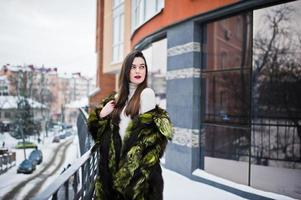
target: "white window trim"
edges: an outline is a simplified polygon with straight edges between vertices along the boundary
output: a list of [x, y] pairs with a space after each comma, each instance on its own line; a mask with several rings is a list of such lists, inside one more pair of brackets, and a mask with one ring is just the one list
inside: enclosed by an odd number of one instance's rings
[[[124, 0], [122, 0], [118, 3], [120, 4], [118, 4], [114, 6], [113, 4], [112, 9], [113, 10], [114, 10], [118, 8], [119, 7], [124, 4]], [[114, 4], [114, 1], [111, 3]]]
[[[111, 64], [119, 63], [122, 61], [123, 57], [123, 51], [122, 51], [120, 56], [118, 51], [117, 53], [118, 54], [114, 56], [114, 49], [119, 47], [123, 47], [124, 43], [124, 41], [120, 41], [114, 43], [114, 19], [119, 17], [118, 24], [119, 22], [118, 27], [120, 34], [125, 34], [124, 33], [124, 0], [121, 0], [120, 3], [115, 6], [113, 4], [112, 9], [112, 44], [111, 49], [112, 53]], [[123, 30], [123, 32], [121, 33], [121, 30]], [[118, 35], [118, 37], [122, 36], [120, 35]], [[124, 37], [121, 37], [122, 38], [124, 39]], [[120, 21], [123, 20], [123, 22]], [[119, 40], [119, 37], [118, 39]]]
[[[158, 1], [159, 0], [156, 0], [156, 10], [158, 11], [154, 12], [154, 13], [151, 17], [147, 18], [146, 19], [145, 5], [143, 9], [144, 9], [144, 14], [143, 12], [144, 18], [145, 18], [143, 22], [137, 25], [136, 25], [133, 17], [135, 16], [136, 12], [135, 12], [138, 8], [139, 2], [136, 6], [136, 8], [134, 8], [132, 7], [131, 20], [132, 18], [131, 23], [131, 30], [132, 34], [138, 29], [146, 23], [155, 17], [162, 12], [165, 6], [164, 0], [162, 0], [162, 4], [163, 4], [161, 9], [158, 9], [159, 4]], [[140, 1], [144, 1], [144, 5], [147, 0], [136, 0], [140, 2]], [[133, 4], [133, 0], [132, 1], [132, 6], [135, 6]]]

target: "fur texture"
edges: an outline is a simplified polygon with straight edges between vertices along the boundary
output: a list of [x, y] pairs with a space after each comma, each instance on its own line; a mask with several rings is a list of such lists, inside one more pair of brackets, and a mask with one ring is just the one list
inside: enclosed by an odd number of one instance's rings
[[112, 95], [103, 101], [100, 107], [90, 113], [88, 121], [88, 128], [98, 146], [100, 152], [99, 165], [99, 174], [95, 186], [96, 199], [105, 200], [159, 200], [163, 199], [163, 186], [162, 171], [159, 163], [165, 149], [168, 140], [172, 139], [172, 127], [167, 112], [157, 106], [152, 110], [137, 116], [128, 125], [124, 139], [122, 142], [119, 133], [119, 127], [111, 122], [110, 116], [100, 119], [99, 113], [105, 104], [115, 97], [113, 93]]

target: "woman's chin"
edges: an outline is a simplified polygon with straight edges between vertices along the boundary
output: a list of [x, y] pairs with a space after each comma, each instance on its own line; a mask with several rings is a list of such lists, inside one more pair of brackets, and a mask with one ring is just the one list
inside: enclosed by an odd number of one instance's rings
[[138, 85], [142, 83], [144, 81], [137, 80], [131, 81], [132, 84]]

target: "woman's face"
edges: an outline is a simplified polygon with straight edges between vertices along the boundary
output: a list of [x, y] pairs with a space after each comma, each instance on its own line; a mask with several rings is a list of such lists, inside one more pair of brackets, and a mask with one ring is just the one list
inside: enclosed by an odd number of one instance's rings
[[135, 57], [132, 64], [130, 71], [130, 82], [134, 84], [138, 85], [144, 81], [145, 80], [146, 72], [146, 68], [145, 63], [143, 58], [139, 57]]

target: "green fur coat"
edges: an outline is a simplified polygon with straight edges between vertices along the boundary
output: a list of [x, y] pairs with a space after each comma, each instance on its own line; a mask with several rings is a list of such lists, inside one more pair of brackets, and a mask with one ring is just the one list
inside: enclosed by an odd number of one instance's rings
[[106, 200], [158, 200], [163, 199], [163, 184], [162, 173], [159, 160], [163, 154], [168, 140], [172, 139], [172, 127], [167, 112], [157, 106], [155, 108], [132, 119], [127, 128], [123, 141], [119, 134], [119, 126], [111, 122], [110, 116], [100, 119], [99, 114], [104, 105], [111, 100], [114, 99], [114, 95], [112, 95], [102, 101], [101, 105], [89, 114], [88, 123], [88, 128], [99, 149], [100, 154], [99, 163], [99, 174], [95, 186], [95, 199]]

